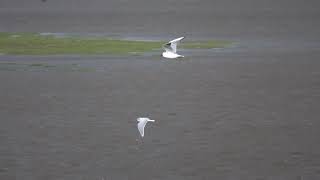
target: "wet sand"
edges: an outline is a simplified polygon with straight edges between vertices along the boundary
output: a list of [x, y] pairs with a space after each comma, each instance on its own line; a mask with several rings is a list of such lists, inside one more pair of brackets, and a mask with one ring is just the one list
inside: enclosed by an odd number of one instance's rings
[[[0, 136], [0, 179], [48, 180], [63, 179], [180, 179], [186, 180], [203, 179], [258, 179], [269, 180], [296, 179], [311, 180], [320, 178], [319, 112], [320, 102], [320, 46], [318, 33], [320, 29], [317, 1], [306, 3], [291, 1], [269, 1], [253, 2], [245, 0], [238, 4], [228, 1], [172, 1], [168, 2], [130, 1], [94, 1], [89, 5], [84, 1], [53, 2], [48, 0], [44, 3], [35, 0], [23, 5], [20, 1], [2, 1], [0, 5], [0, 31], [74, 32], [79, 33], [104, 33], [116, 36], [170, 38], [182, 34], [191, 39], [217, 38], [234, 40], [238, 45], [226, 49], [200, 52], [194, 51], [183, 51], [187, 58], [180, 60], [166, 60], [156, 55], [120, 57], [100, 56], [0, 56], [0, 113], [1, 117]], [[144, 139], [140, 138], [135, 124], [138, 116], [147, 116], [157, 121], [147, 125]]]

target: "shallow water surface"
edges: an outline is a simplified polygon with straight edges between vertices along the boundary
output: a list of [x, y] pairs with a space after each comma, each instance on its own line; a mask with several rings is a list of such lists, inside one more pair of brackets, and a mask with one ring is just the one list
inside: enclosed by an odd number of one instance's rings
[[[66, 179], [181, 179], [185, 180], [204, 179], [274, 180], [293, 179], [313, 180], [320, 178], [320, 147], [318, 141], [319, 133], [320, 79], [319, 25], [316, 1], [306, 2], [281, 0], [276, 2], [270, 1], [253, 2], [246, 0], [237, 3], [226, 1], [156, 1], [111, 1], [105, 2], [94, 0], [89, 6], [86, 1], [48, 1], [44, 3], [34, 0], [21, 5], [19, 0], [2, 2], [0, 10], [0, 31], [9, 31], [102, 33], [119, 34], [123, 37], [174, 37], [182, 34], [195, 39], [205, 38], [234, 40], [238, 43], [232, 48], [208, 51], [181, 51], [187, 58], [180, 60], [166, 60], [157, 55], [133, 56], [0, 56], [0, 179], [47, 180]], [[136, 126], [136, 117], [145, 116], [157, 120], [146, 128], [145, 138], [141, 139]], [[88, 68], [94, 70], [82, 71], [74, 69]]]

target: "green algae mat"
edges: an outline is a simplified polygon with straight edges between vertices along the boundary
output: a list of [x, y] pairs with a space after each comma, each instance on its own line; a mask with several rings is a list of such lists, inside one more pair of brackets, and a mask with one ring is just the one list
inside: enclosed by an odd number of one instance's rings
[[[129, 55], [131, 54], [140, 55], [144, 53], [162, 51], [161, 48], [165, 41], [150, 41], [132, 40], [116, 39], [104, 37], [70, 36], [57, 36], [53, 34], [37, 33], [12, 33], [0, 32], [0, 54], [15, 55], [63, 55], [67, 54], [74, 55]], [[230, 41], [213, 40], [207, 41], [199, 41], [195, 42], [191, 41], [183, 41], [178, 48], [189, 49], [207, 49], [228, 47], [231, 43]]]

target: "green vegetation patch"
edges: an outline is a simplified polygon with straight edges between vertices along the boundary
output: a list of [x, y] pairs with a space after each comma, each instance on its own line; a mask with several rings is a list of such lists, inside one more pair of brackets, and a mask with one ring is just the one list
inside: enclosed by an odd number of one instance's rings
[[[162, 46], [166, 42], [158, 41], [140, 41], [130, 40], [112, 39], [104, 37], [94, 38], [75, 36], [57, 36], [50, 34], [45, 35], [37, 33], [8, 33], [0, 32], [0, 54], [23, 55], [59, 55], [66, 54], [89, 55], [101, 55], [108, 54], [115, 55], [138, 54], [142, 54], [146, 52], [160, 51]], [[224, 41], [218, 41], [210, 40], [212, 41], [191, 42], [185, 41], [181, 44], [181, 48], [190, 49], [202, 49], [221, 48], [229, 46], [232, 42]]]

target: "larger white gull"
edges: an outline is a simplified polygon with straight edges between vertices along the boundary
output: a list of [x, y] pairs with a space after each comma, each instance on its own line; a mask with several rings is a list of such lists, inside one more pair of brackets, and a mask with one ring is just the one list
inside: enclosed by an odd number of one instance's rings
[[162, 46], [165, 51], [165, 52], [162, 53], [162, 55], [163, 57], [172, 59], [176, 58], [185, 57], [182, 55], [177, 54], [177, 45], [181, 40], [185, 38], [186, 37], [180, 37], [170, 41]]

